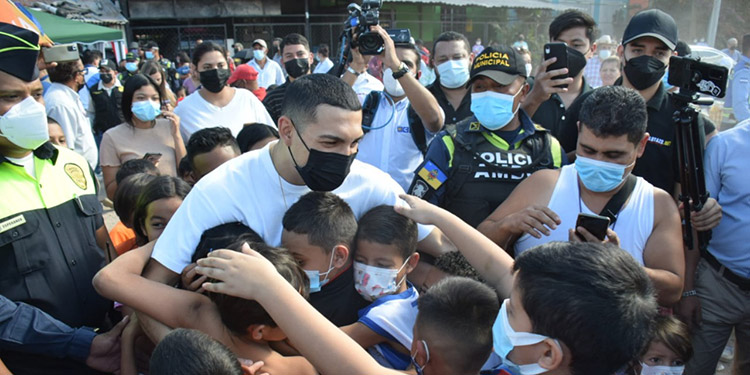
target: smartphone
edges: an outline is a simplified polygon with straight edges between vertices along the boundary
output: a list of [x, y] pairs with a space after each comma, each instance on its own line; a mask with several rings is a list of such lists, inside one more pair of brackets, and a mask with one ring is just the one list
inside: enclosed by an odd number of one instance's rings
[[[545, 61], [555, 56], [557, 59], [554, 63], [547, 67], [547, 71], [557, 70], [568, 67], [568, 62], [567, 43], [556, 42], [554, 43], [548, 43], [544, 45], [544, 59]], [[568, 78], [568, 73], [563, 75], [556, 76], [552, 79], [561, 79]], [[565, 88], [568, 86], [566, 84], [555, 86], [556, 87]]]
[[[593, 214], [579, 213], [576, 223], [576, 228], [580, 227], [584, 228], [597, 238], [602, 241], [606, 238], [607, 229], [609, 226], [611, 220], [607, 217]], [[576, 233], [582, 238], [581, 234], [576, 231]]]
[[45, 62], [49, 63], [54, 62], [65, 62], [78, 60], [80, 58], [79, 53], [78, 47], [74, 42], [69, 44], [63, 44], [55, 45], [51, 47], [43, 47], [42, 50], [43, 57]]

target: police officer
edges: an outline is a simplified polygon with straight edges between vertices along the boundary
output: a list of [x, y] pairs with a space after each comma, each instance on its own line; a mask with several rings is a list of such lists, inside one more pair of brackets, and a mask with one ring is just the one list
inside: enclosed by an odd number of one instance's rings
[[90, 103], [88, 111], [89, 119], [91, 119], [95, 137], [99, 143], [104, 132], [109, 129], [117, 125], [125, 122], [121, 109], [121, 104], [123, 87], [117, 78], [117, 74], [116, 66], [113, 60], [108, 59], [104, 59], [100, 61], [99, 70], [99, 81], [90, 85], [89, 90], [91, 97]]
[[731, 96], [730, 103], [733, 109], [734, 115], [738, 122], [750, 118], [750, 34], [743, 36], [742, 53], [734, 69], [734, 74], [730, 88], [731, 92], [727, 97]]
[[124, 69], [118, 76], [120, 82], [123, 87], [128, 78], [129, 78], [138, 73], [139, 68], [138, 66], [139, 60], [136, 54], [132, 52], [128, 52], [126, 55]]
[[474, 59], [468, 84], [471, 88], [471, 109], [473, 115], [438, 134], [429, 147], [424, 163], [418, 167], [415, 177], [409, 189], [409, 193], [421, 197], [450, 211], [471, 225], [476, 226], [504, 201], [518, 183], [536, 170], [547, 168], [560, 168], [567, 160], [557, 140], [542, 127], [535, 125], [520, 106], [529, 91], [523, 57], [513, 49], [503, 46], [498, 48], [486, 48]]
[[[34, 32], [0, 22], [0, 92], [4, 93], [0, 105], [0, 194], [3, 198], [0, 202], [0, 294], [15, 302], [23, 302], [41, 309], [71, 327], [105, 327], [105, 315], [112, 303], [98, 296], [92, 285], [92, 278], [104, 263], [104, 253], [98, 245], [107, 235], [103, 225], [101, 206], [97, 200], [95, 180], [86, 159], [67, 148], [58, 148], [49, 143], [46, 115], [37, 65], [39, 36]], [[86, 374], [91, 371], [81, 362], [0, 349], [0, 356], [11, 371], [20, 374]], [[34, 331], [31, 321], [14, 328], [16, 332]]]

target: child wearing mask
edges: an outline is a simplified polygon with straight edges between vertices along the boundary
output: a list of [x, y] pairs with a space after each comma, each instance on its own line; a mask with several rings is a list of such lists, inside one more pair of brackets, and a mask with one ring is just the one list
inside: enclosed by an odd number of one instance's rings
[[415, 252], [417, 240], [417, 227], [414, 221], [395, 212], [393, 206], [383, 205], [373, 208], [361, 217], [355, 238], [354, 263], [354, 285], [358, 293], [373, 304], [359, 311], [359, 321], [341, 329], [364, 348], [383, 366], [399, 370], [406, 370], [410, 365], [410, 350], [412, 346], [413, 330], [418, 311], [417, 302], [419, 294], [414, 286], [406, 280], [407, 275], [415, 268], [419, 260], [419, 254]]
[[693, 349], [691, 339], [685, 324], [673, 316], [663, 316], [661, 315], [656, 318], [653, 333], [653, 337], [648, 345], [637, 359], [632, 365], [628, 374], [637, 375], [682, 375], [685, 367], [685, 363], [690, 360], [693, 354]]
[[357, 229], [356, 219], [349, 205], [341, 198], [331, 192], [310, 192], [303, 196], [287, 210], [282, 220], [283, 228], [281, 240], [282, 245], [289, 250], [308, 276], [310, 283], [310, 304], [331, 322], [340, 327], [355, 323], [359, 318], [358, 311], [369, 304], [354, 288], [354, 273], [352, 267], [351, 249]]

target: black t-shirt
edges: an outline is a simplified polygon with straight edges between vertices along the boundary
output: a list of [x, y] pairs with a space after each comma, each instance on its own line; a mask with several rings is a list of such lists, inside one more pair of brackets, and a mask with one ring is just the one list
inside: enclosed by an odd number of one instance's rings
[[[671, 99], [671, 95], [661, 84], [654, 96], [647, 103], [648, 118], [647, 131], [650, 136], [649, 141], [641, 158], [637, 160], [633, 173], [642, 177], [655, 186], [667, 191], [670, 195], [674, 193], [675, 185], [679, 180], [679, 175], [677, 151], [674, 143], [676, 137], [673, 116], [676, 109]], [[561, 125], [560, 130], [556, 136], [564, 149], [568, 152], [575, 151], [578, 137], [577, 123], [581, 105], [593, 90], [578, 97], [566, 112], [566, 119]], [[702, 115], [699, 118], [699, 125], [707, 135], [717, 129], [709, 119]]]
[[320, 291], [315, 293], [311, 293], [309, 299], [310, 304], [319, 312], [335, 325], [339, 327], [349, 325], [358, 321], [358, 311], [370, 304], [355, 290], [354, 283], [353, 268], [350, 264], [349, 268], [322, 287]]
[[[540, 105], [532, 117], [533, 122], [540, 125], [551, 132], [553, 135], [558, 133], [567, 116], [565, 106], [562, 100], [558, 94], [555, 93], [550, 96], [551, 97]], [[577, 99], [592, 90], [584, 78], [582, 83], [583, 85], [580, 93]]]
[[471, 91], [468, 89], [466, 93], [457, 109], [455, 109], [445, 95], [441, 87], [438, 79], [430, 85], [426, 87], [429, 92], [431, 92], [436, 99], [439, 105], [443, 110], [445, 114], [445, 124], [454, 124], [474, 114], [471, 111]]

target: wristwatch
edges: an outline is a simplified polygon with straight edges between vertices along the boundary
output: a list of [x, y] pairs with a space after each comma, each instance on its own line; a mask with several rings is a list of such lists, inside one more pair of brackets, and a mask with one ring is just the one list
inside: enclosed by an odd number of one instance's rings
[[682, 297], [698, 296], [697, 295], [697, 293], [695, 289], [691, 289], [693, 290], [684, 291], [686, 292], [682, 293]]
[[348, 72], [356, 76], [358, 76], [362, 74], [362, 73], [355, 71], [350, 65], [347, 69]]
[[395, 79], [398, 79], [402, 77], [409, 72], [410, 72], [410, 70], [407, 65], [403, 62], [402, 61], [400, 66], [398, 70], [393, 72], [391, 76]]

